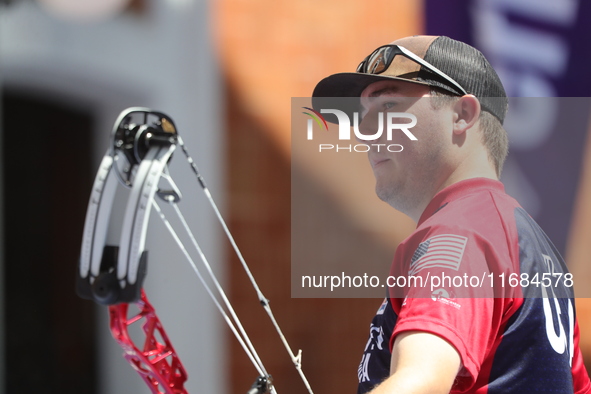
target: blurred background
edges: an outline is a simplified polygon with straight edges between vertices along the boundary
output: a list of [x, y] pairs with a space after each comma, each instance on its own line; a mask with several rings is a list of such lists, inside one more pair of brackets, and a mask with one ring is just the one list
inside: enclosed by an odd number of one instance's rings
[[[385, 276], [397, 244], [412, 231], [413, 223], [373, 198], [372, 178], [357, 182], [353, 189], [343, 177], [290, 159], [291, 97], [309, 97], [317, 81], [332, 73], [352, 70], [374, 48], [404, 36], [416, 34], [446, 35], [472, 44], [484, 52], [499, 73], [510, 97], [589, 97], [591, 92], [590, 2], [582, 0], [376, 0], [371, 2], [234, 0], [0, 0], [0, 393], [148, 393], [148, 389], [124, 359], [109, 333], [107, 310], [75, 296], [74, 281], [87, 201], [97, 167], [107, 147], [110, 130], [119, 112], [129, 106], [147, 106], [171, 115], [195, 159], [292, 347], [303, 350], [303, 368], [316, 393], [356, 392], [357, 367], [379, 299], [298, 299], [290, 297], [290, 179], [297, 178], [318, 217], [317, 232], [343, 248], [327, 265], [345, 257], [382, 263]], [[565, 127], [557, 111], [533, 113], [527, 105], [515, 105], [508, 123], [512, 147], [503, 178], [509, 192], [518, 198], [552, 238], [573, 272], [576, 286], [588, 288], [591, 275], [591, 152], [588, 111], [577, 111], [582, 127]], [[258, 376], [160, 222], [153, 220], [148, 234], [149, 266], [145, 288], [190, 376], [186, 386], [191, 393], [244, 393]], [[171, 170], [185, 193], [184, 211], [199, 241], [220, 277], [280, 394], [306, 391], [214, 218], [182, 158], [176, 157]], [[589, 369], [591, 358], [591, 302], [582, 298], [576, 300], [582, 347]]]

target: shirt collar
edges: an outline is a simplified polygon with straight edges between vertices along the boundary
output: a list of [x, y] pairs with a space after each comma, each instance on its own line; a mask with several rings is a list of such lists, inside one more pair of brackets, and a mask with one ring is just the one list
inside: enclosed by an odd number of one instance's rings
[[443, 189], [436, 194], [423, 212], [416, 227], [421, 225], [426, 220], [433, 215], [446, 204], [454, 200], [480, 190], [492, 190], [502, 192], [504, 192], [504, 186], [500, 181], [487, 178], [471, 178], [453, 184]]

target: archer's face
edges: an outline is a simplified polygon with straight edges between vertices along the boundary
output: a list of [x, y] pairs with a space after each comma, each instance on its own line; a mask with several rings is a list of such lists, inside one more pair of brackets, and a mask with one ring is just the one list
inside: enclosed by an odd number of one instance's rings
[[[397, 112], [411, 113], [417, 117], [417, 125], [410, 129], [418, 141], [411, 140], [399, 130], [393, 132], [392, 141], [387, 141], [385, 131], [376, 143], [383, 144], [400, 144], [404, 149], [400, 152], [389, 152], [385, 149], [373, 149], [367, 154], [376, 180], [376, 192], [379, 198], [412, 217], [416, 206], [420, 206], [425, 200], [428, 202], [444, 180], [446, 172], [449, 168], [447, 161], [447, 145], [451, 143], [453, 117], [451, 108], [445, 107], [436, 110], [432, 105], [428, 86], [392, 80], [394, 81], [381, 81], [371, 84], [362, 92], [361, 102], [363, 119], [358, 127], [363, 134], [374, 134], [378, 128], [378, 113]], [[408, 123], [408, 119], [400, 119], [400, 123]]]

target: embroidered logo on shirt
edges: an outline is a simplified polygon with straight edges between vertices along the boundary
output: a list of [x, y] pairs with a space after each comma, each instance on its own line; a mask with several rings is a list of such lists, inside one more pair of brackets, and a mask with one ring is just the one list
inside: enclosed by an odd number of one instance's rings
[[450, 295], [448, 291], [442, 288], [433, 291], [431, 297], [433, 301], [441, 302], [442, 303], [447, 305], [452, 306], [457, 309], [461, 309], [461, 305], [456, 302], [455, 301]]
[[443, 234], [432, 237], [421, 243], [416, 250], [411, 259], [411, 263], [409, 269], [409, 275], [414, 275], [426, 268], [446, 268], [458, 271], [467, 241], [466, 237], [450, 234]]

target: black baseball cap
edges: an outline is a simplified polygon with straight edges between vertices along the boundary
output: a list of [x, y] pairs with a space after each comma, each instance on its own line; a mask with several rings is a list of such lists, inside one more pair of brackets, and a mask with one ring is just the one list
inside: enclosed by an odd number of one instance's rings
[[[360, 97], [363, 90], [372, 83], [383, 80], [398, 80], [435, 87], [457, 96], [472, 94], [479, 99], [482, 109], [492, 114], [503, 123], [507, 111], [508, 101], [505, 90], [497, 74], [483, 54], [472, 46], [445, 36], [413, 36], [400, 39], [375, 50], [360, 64], [356, 72], [340, 73], [332, 75], [320, 81], [315, 88], [312, 97], [312, 104], [315, 109], [328, 108], [331, 102], [325, 98], [350, 97]], [[359, 109], [357, 104], [346, 104], [341, 109], [350, 115]], [[328, 116], [327, 121], [335, 121]]]

